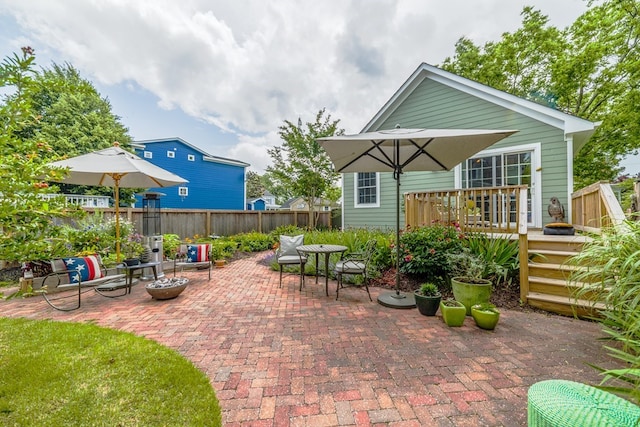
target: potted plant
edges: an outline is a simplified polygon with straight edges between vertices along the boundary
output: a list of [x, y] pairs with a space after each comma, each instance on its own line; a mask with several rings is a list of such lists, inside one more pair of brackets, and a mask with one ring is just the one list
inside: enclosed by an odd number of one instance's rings
[[123, 262], [127, 265], [138, 265], [140, 262], [140, 257], [145, 249], [142, 243], [142, 236], [137, 233], [131, 233], [125, 240], [121, 245], [122, 252], [125, 258]]
[[414, 292], [415, 296], [416, 306], [421, 314], [427, 316], [435, 316], [441, 300], [441, 294], [438, 288], [435, 284], [429, 282], [421, 285], [419, 289]]
[[476, 304], [489, 303], [489, 299], [492, 291], [492, 282], [484, 278], [486, 267], [485, 261], [480, 257], [472, 253], [469, 249], [465, 248], [462, 252], [447, 254], [447, 259], [449, 271], [451, 279], [451, 285], [455, 300], [463, 303], [466, 308], [466, 314], [471, 316], [471, 307]]
[[211, 256], [214, 263], [217, 268], [225, 267], [224, 266], [226, 262], [225, 255], [225, 247], [221, 242], [215, 241], [211, 245]]
[[448, 326], [457, 327], [462, 326], [464, 322], [466, 315], [466, 310], [465, 306], [461, 303], [454, 300], [448, 299], [440, 301], [440, 309], [442, 314], [443, 320]]
[[489, 330], [493, 330], [496, 326], [499, 320], [500, 312], [496, 308], [494, 304], [487, 303], [472, 305], [472, 316], [477, 326], [483, 329]]

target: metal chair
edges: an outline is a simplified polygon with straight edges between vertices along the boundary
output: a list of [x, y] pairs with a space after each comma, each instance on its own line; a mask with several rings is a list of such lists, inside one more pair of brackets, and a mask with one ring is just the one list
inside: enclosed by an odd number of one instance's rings
[[280, 278], [279, 287], [282, 287], [282, 282], [283, 270], [285, 266], [289, 266], [298, 265], [300, 268], [300, 289], [301, 291], [304, 284], [304, 273], [307, 257], [298, 253], [296, 247], [304, 245], [304, 235], [290, 236], [281, 235], [278, 249], [276, 251], [276, 259], [278, 263], [280, 272]]
[[190, 269], [208, 269], [208, 279], [211, 280], [212, 260], [211, 250], [212, 246], [211, 244], [197, 244], [181, 244], [175, 257], [174, 260], [173, 276], [176, 277], [176, 270], [178, 269], [182, 272], [185, 268]]
[[[340, 261], [336, 262], [335, 271], [337, 281], [336, 300], [339, 298], [339, 289], [349, 286], [364, 286], [371, 301], [372, 299], [368, 287], [369, 278], [367, 272], [369, 263], [377, 245], [377, 240], [369, 240], [365, 245], [362, 251], [358, 252], [353, 252], [345, 256]], [[363, 275], [363, 280], [362, 284], [356, 283], [345, 285], [343, 279], [343, 275]]]

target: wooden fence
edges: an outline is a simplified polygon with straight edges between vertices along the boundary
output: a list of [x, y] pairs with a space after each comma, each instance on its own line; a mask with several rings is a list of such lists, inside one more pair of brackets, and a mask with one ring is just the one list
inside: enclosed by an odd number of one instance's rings
[[[197, 235], [204, 236], [216, 235], [221, 236], [226, 236], [253, 231], [258, 232], [268, 233], [280, 226], [293, 225], [303, 228], [307, 228], [309, 221], [309, 212], [291, 211], [246, 211], [224, 210], [173, 209], [162, 208], [160, 212], [161, 230], [163, 234], [176, 234], [183, 238]], [[143, 208], [120, 208], [121, 218], [125, 218], [135, 225], [137, 231], [143, 232]], [[332, 228], [331, 212], [316, 212], [317, 220], [315, 225], [319, 228]], [[88, 213], [103, 212], [106, 218], [113, 218], [116, 211], [112, 208], [99, 209], [85, 208]]]

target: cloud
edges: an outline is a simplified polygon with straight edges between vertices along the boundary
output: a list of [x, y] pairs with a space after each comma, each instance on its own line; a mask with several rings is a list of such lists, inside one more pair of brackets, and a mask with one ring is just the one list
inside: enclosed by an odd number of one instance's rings
[[[471, 3], [466, 0], [326, 0], [321, 2], [309, 0], [236, 0], [232, 2], [201, 0], [69, 0], [54, 2], [43, 0], [0, 0], [0, 12], [11, 14], [39, 52], [51, 51], [56, 63], [68, 61], [81, 71], [83, 76], [106, 85], [134, 84], [157, 96], [158, 107], [168, 110], [179, 109], [197, 119], [214, 125], [236, 137], [238, 144], [228, 151], [238, 159], [253, 158], [256, 164], [263, 163], [268, 145], [280, 143], [273, 135], [283, 120], [312, 120], [318, 110], [325, 107], [349, 133], [358, 132], [399, 87], [422, 61], [436, 65], [453, 53], [455, 41], [464, 35], [480, 43], [499, 38], [501, 33], [515, 30], [521, 23], [520, 11], [527, 2], [518, 0], [487, 0]], [[551, 23], [565, 27], [587, 8], [581, 0], [538, 0], [535, 5], [551, 17]]]

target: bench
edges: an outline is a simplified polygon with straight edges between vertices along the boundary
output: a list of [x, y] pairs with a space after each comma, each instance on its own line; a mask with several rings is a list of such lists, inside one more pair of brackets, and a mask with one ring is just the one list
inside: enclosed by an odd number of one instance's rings
[[[125, 274], [113, 274], [109, 275], [99, 255], [90, 255], [82, 257], [70, 257], [51, 260], [51, 272], [43, 278], [41, 293], [48, 304], [55, 309], [62, 311], [71, 311], [77, 309], [81, 306], [81, 297], [83, 292], [93, 289], [104, 296], [113, 297], [125, 295], [127, 291], [127, 283], [125, 279]], [[111, 292], [124, 289], [124, 293], [115, 295]], [[63, 301], [63, 305], [58, 301]]]

